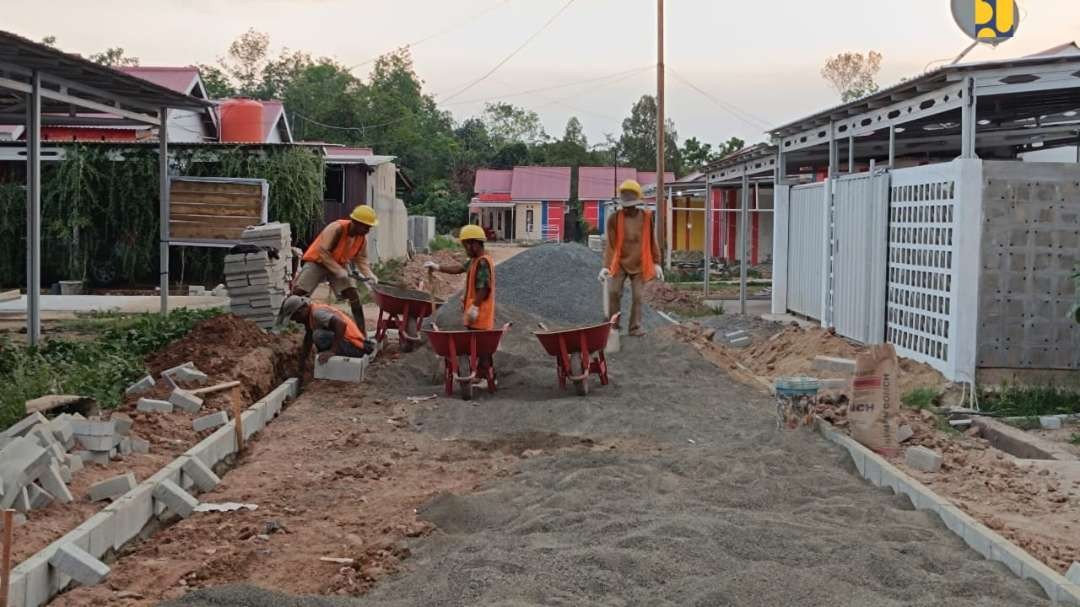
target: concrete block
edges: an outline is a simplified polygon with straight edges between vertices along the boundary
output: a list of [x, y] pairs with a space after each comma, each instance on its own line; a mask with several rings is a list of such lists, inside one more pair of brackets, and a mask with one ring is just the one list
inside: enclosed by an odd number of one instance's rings
[[[20, 513], [15, 513], [13, 516], [13, 529], [21, 526], [25, 524], [28, 520], [27, 515]], [[0, 530], [4, 529], [1, 523], [0, 526]], [[0, 523], [3, 521], [0, 519]]]
[[128, 416], [123, 414], [113, 414], [109, 419], [114, 422], [115, 434], [122, 436], [129, 436], [134, 421]]
[[192, 479], [196, 487], [203, 492], [209, 491], [215, 488], [220, 482], [220, 478], [201, 460], [197, 458], [187, 457], [182, 457], [183, 462], [182, 467], [183, 472]]
[[935, 451], [924, 447], [909, 447], [905, 452], [905, 463], [909, 466], [915, 469], [926, 472], [938, 472], [943, 462], [943, 456]]
[[116, 440], [114, 436], [87, 436], [77, 435], [77, 443], [87, 450], [93, 452], [109, 452], [115, 446]]
[[855, 361], [851, 359], [823, 356], [816, 356], [813, 361], [815, 368], [825, 370], [833, 371], [848, 374], [853, 374], [855, 370]]
[[83, 460], [81, 455], [72, 453], [73, 454], [68, 454], [66, 461], [66, 465], [73, 474], [83, 469]]
[[74, 455], [78, 456], [82, 464], [91, 463], [101, 465], [107, 465], [111, 462], [110, 451], [87, 450], [75, 451]]
[[1080, 562], [1074, 562], [1066, 574], [1066, 577], [1069, 582], [1073, 584], [1080, 585]]
[[7, 604], [11, 607], [23, 607], [26, 603], [26, 578], [24, 574], [20, 573], [16, 573], [13, 571], [9, 580], [9, 588], [7, 600]]
[[107, 499], [114, 499], [126, 493], [135, 487], [137, 483], [133, 473], [128, 473], [123, 475], [117, 476], [100, 482], [90, 487], [89, 492], [90, 501], [99, 501]]
[[58, 463], [53, 461], [38, 478], [37, 481], [45, 491], [52, 495], [54, 499], [64, 504], [74, 501], [74, 499], [66, 484], [61, 473]]
[[189, 361], [179, 365], [165, 370], [160, 374], [164, 377], [169, 377], [179, 369], [184, 368], [194, 369], [195, 367], [194, 362]]
[[353, 358], [334, 356], [325, 363], [320, 363], [317, 358], [313, 375], [315, 379], [354, 383], [359, 383], [363, 381], [368, 361], [366, 356], [362, 358]]
[[180, 382], [185, 384], [204, 385], [209, 382], [209, 378], [206, 374], [194, 367], [180, 367], [170, 375], [174, 381]]
[[95, 585], [103, 581], [110, 571], [109, 567], [81, 548], [72, 544], [63, 544], [55, 551], [49, 561], [53, 567], [83, 585]]
[[193, 512], [198, 503], [196, 499], [171, 480], [163, 480], [157, 484], [153, 491], [153, 498], [165, 505], [169, 511], [183, 518], [189, 517]]
[[745, 348], [750, 346], [753, 340], [749, 337], [740, 337], [729, 341], [729, 346], [737, 348]]
[[32, 509], [31, 501], [29, 497], [28, 489], [25, 486], [18, 489], [14, 494], [14, 499], [10, 507], [21, 513], [26, 514]]
[[70, 483], [72, 480], [72, 473], [69, 467], [65, 464], [59, 466], [60, 475], [64, 483]]
[[46, 449], [51, 449], [53, 446], [58, 444], [56, 439], [53, 435], [48, 425], [39, 424], [30, 430], [25, 437], [32, 438], [42, 447]]
[[193, 428], [195, 432], [201, 432], [207, 430], [217, 428], [229, 422], [228, 415], [225, 411], [218, 411], [218, 412], [198, 418], [193, 421]]
[[152, 375], [148, 374], [137, 382], [131, 385], [125, 390], [125, 394], [131, 396], [140, 395], [153, 389], [156, 383]]
[[22, 575], [24, 581], [25, 595], [23, 604], [27, 607], [40, 607], [47, 604], [53, 595], [50, 590], [49, 559], [54, 551], [47, 548], [20, 563], [13, 571], [14, 576]]
[[250, 439], [265, 427], [265, 423], [261, 410], [248, 408], [242, 415], [244, 440], [246, 441]]
[[236, 452], [235, 431], [232, 424], [220, 428], [187, 451], [185, 455], [198, 458], [208, 466], [213, 467], [230, 455]]
[[0, 483], [4, 487], [0, 494], [0, 508], [8, 508], [19, 497], [20, 489], [29, 482], [41, 474], [42, 470], [48, 466], [51, 460], [51, 453], [37, 444], [33, 438], [22, 436], [9, 441], [0, 452]]
[[171, 402], [151, 399], [141, 398], [137, 404], [137, 410], [142, 412], [165, 413], [172, 413], [174, 405]]
[[70, 444], [74, 437], [72, 424], [70, 416], [66, 414], [53, 419], [49, 422], [48, 426], [57, 442], [65, 446]]
[[113, 528], [111, 540], [113, 549], [119, 549], [128, 542], [137, 537], [145, 526], [154, 517], [154, 504], [152, 495], [154, 486], [150, 481], [146, 481], [122, 496], [101, 511], [105, 513], [111, 513], [115, 515], [112, 520]]
[[25, 487], [30, 509], [39, 509], [47, 506], [54, 501], [54, 496], [35, 483], [31, 483]]
[[914, 435], [914, 430], [908, 425], [900, 425], [897, 430], [897, 442], [900, 443], [906, 442], [908, 440]]
[[110, 420], [103, 421], [99, 420], [81, 420], [77, 419], [72, 422], [73, 426], [73, 431], [76, 436], [84, 435], [85, 436], [112, 436], [116, 434], [116, 425], [114, 421]]
[[173, 390], [169, 398], [169, 402], [176, 407], [188, 413], [197, 413], [201, 408], [203, 403], [203, 399], [188, 391], [178, 388]]
[[1057, 430], [1063, 428], [1063, 419], [1059, 416], [1044, 416], [1039, 418], [1040, 424], [1043, 429], [1052, 430]]
[[132, 452], [131, 440], [130, 437], [121, 437], [117, 445], [117, 449], [120, 455], [125, 456], [130, 455]]
[[130, 439], [132, 452], [139, 454], [147, 454], [150, 450], [150, 444], [148, 440], [135, 436], [131, 436]]
[[287, 393], [289, 399], [294, 399], [298, 397], [299, 393], [299, 380], [296, 378], [288, 378], [279, 388], [283, 387]]
[[0, 436], [12, 438], [22, 437], [33, 428], [39, 424], [48, 424], [48, 419], [39, 412], [35, 412], [2, 432], [0, 432]]

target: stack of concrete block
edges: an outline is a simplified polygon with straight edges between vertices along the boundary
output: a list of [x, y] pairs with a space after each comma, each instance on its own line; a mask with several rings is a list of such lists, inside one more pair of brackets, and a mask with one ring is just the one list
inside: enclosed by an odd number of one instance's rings
[[246, 253], [228, 255], [225, 259], [225, 272], [230, 302], [230, 310], [234, 315], [250, 320], [266, 330], [272, 327], [286, 293], [286, 262], [280, 259], [271, 259], [266, 251], [257, 253]]
[[277, 260], [283, 264], [285, 269], [285, 283], [292, 281], [292, 268], [294, 258], [297, 254], [297, 250], [292, 247], [291, 226], [287, 223], [272, 222], [262, 225], [249, 227], [241, 234], [241, 239], [244, 244], [256, 246], [264, 250], [269, 249], [276, 251]]
[[408, 216], [408, 232], [409, 240], [414, 251], [428, 252], [431, 241], [434, 239], [436, 228], [435, 217], [427, 216]]
[[39, 413], [34, 413], [0, 434], [0, 508], [14, 508], [24, 514], [33, 509], [43, 508], [53, 502], [68, 503], [74, 500], [67, 486], [73, 472], [82, 468], [82, 459], [78, 456], [68, 454], [68, 449], [76, 445], [77, 437], [74, 432], [78, 418], [67, 413], [50, 421]]

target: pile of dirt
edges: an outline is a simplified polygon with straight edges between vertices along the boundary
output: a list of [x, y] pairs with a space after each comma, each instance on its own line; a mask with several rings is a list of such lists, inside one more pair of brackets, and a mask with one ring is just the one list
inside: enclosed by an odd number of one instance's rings
[[678, 314], [688, 311], [704, 310], [704, 299], [702, 294], [677, 288], [668, 283], [657, 280], [650, 283], [645, 287], [644, 301], [650, 306], [656, 309]]
[[467, 257], [463, 251], [442, 250], [431, 254], [416, 254], [404, 267], [402, 271], [402, 286], [413, 289], [429, 292], [434, 285], [434, 293], [436, 297], [444, 299], [452, 295], [464, 287], [465, 275], [450, 275], [437, 272], [430, 274], [424, 267], [424, 263], [432, 260], [441, 265], [459, 263], [465, 263]]

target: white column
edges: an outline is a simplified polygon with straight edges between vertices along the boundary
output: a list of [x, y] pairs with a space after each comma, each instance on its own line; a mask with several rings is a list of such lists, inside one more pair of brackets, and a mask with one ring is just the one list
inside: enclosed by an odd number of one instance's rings
[[749, 184], [748, 175], [744, 166], [741, 185], [741, 201], [739, 219], [739, 249], [740, 265], [740, 314], [745, 315], [747, 311], [747, 286], [749, 239], [748, 229], [749, 221]]
[[957, 162], [957, 195], [954, 220], [952, 300], [950, 314], [950, 333], [948, 337], [950, 380], [974, 382], [977, 357], [979, 319], [978, 315], [981, 268], [980, 252], [984, 217], [982, 200], [983, 164], [979, 159], [962, 159]]
[[39, 344], [41, 337], [40, 302], [41, 284], [41, 74], [35, 69], [32, 76], [32, 92], [28, 95], [27, 114], [27, 230], [27, 333], [29, 345], [34, 346]]
[[977, 121], [976, 96], [976, 84], [974, 78], [969, 76], [964, 78], [963, 85], [962, 120], [962, 147], [961, 158], [976, 158]]
[[703, 259], [704, 263], [703, 273], [704, 289], [704, 296], [707, 298], [710, 294], [710, 288], [711, 266], [713, 242], [713, 222], [714, 218], [712, 209], [711, 186], [708, 172], [706, 172], [705, 179], [704, 208], [705, 216], [704, 226], [705, 230], [704, 246], [705, 250]]
[[773, 241], [773, 273], [771, 310], [773, 314], [786, 314], [787, 308], [788, 270], [789, 211], [790, 205], [790, 187], [785, 185], [776, 185], [774, 190]]

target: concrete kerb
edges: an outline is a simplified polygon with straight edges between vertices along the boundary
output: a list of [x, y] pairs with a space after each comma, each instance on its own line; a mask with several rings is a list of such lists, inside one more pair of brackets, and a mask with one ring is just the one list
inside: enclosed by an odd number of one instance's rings
[[902, 472], [888, 461], [840, 431], [818, 416], [815, 420], [818, 431], [828, 440], [846, 449], [852, 458], [860, 475], [877, 487], [890, 487], [898, 494], [902, 493], [908, 496], [916, 509], [936, 513], [948, 529], [965, 541], [967, 545], [987, 559], [1001, 563], [1021, 579], [1034, 581], [1040, 585], [1050, 599], [1061, 605], [1080, 606], [1080, 586], [1072, 584], [1064, 577], [1000, 535], [991, 530], [915, 479]]
[[[58, 547], [64, 544], [73, 544], [100, 560], [142, 534], [144, 529], [157, 525], [156, 517], [164, 511], [164, 505], [153, 500], [153, 493], [158, 484], [166, 480], [187, 491], [195, 486], [194, 479], [182, 470], [190, 458], [197, 458], [210, 470], [236, 452], [234, 422], [230, 422], [209, 436], [151, 476], [48, 546], [24, 560], [12, 569], [8, 601], [10, 607], [41, 607], [69, 586], [72, 579], [49, 565]], [[249, 437], [259, 431], [279, 413], [285, 401], [298, 396], [298, 381], [290, 378], [244, 412], [245, 435]]]

